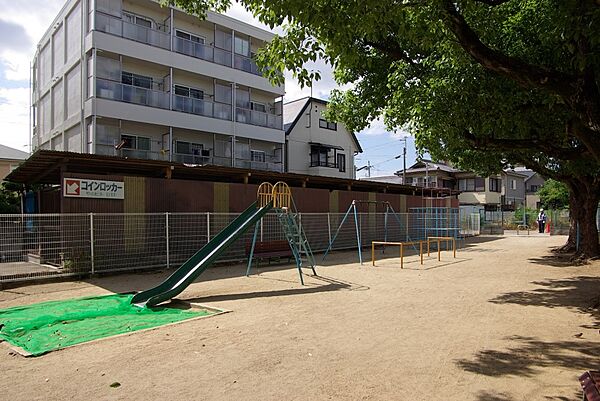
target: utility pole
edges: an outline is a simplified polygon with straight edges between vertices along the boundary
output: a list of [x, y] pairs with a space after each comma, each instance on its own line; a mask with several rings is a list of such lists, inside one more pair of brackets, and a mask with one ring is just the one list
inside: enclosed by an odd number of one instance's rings
[[368, 161], [366, 166], [361, 167], [356, 170], [356, 172], [363, 170], [366, 170], [367, 172], [367, 178], [370, 178], [371, 176], [371, 170], [373, 167], [370, 163], [370, 161]]
[[406, 164], [407, 146], [407, 142], [406, 135], [403, 139], [404, 143], [403, 154], [403, 178], [402, 182], [405, 186], [406, 184]]

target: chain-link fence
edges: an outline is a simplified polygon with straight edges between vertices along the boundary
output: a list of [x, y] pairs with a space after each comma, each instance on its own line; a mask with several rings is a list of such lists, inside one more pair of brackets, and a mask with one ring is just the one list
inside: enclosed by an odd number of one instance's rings
[[[238, 214], [204, 213], [164, 213], [160, 214], [74, 214], [0, 215], [0, 283], [58, 276], [71, 276], [132, 270], [174, 268], [179, 266], [231, 222]], [[298, 219], [314, 252], [324, 251], [338, 231], [332, 250], [357, 248], [357, 230], [363, 246], [368, 247], [372, 241], [405, 241], [423, 239], [422, 216], [416, 213], [359, 213], [355, 221], [353, 214], [340, 226], [345, 214], [341, 213], [301, 213]], [[258, 241], [286, 240], [276, 214], [267, 214], [259, 226]], [[220, 257], [219, 262], [246, 260], [254, 230], [249, 230]], [[460, 216], [460, 228], [446, 227], [465, 235], [479, 235], [479, 215]]]

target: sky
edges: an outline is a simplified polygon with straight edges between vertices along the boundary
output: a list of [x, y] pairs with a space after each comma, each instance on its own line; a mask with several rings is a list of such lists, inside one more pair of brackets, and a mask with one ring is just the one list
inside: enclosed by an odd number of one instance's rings
[[[0, 144], [24, 151], [29, 151], [29, 85], [30, 63], [34, 56], [37, 44], [64, 4], [66, 0], [0, 0], [0, 8], [3, 12], [0, 16]], [[391, 175], [402, 168], [402, 156], [396, 160], [396, 156], [402, 155], [404, 143], [403, 138], [408, 134], [401, 132], [395, 133], [387, 132], [381, 120], [376, 120], [366, 129], [356, 134], [364, 152], [356, 157], [355, 163], [358, 168], [371, 164], [371, 176]], [[328, 99], [330, 91], [338, 87], [329, 66], [321, 61], [307, 67], [321, 72], [322, 79], [313, 85], [312, 95], [317, 98]], [[301, 88], [289, 72], [286, 76], [286, 91], [285, 102], [311, 95], [311, 88]], [[233, 17], [259, 27], [269, 30], [237, 3], [226, 13]], [[416, 157], [413, 137], [407, 136], [407, 167], [414, 163]], [[357, 173], [357, 177], [364, 177], [368, 174], [366, 168]]]

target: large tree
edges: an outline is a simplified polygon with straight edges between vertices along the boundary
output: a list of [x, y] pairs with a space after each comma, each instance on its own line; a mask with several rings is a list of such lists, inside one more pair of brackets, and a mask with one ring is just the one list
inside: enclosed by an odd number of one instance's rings
[[[600, 252], [594, 217], [600, 194], [600, 92], [598, 78], [600, 62], [600, 2], [596, 0], [315, 0], [308, 2], [297, 0], [240, 0], [262, 22], [272, 26], [284, 26], [284, 34], [275, 38], [259, 56], [259, 62], [273, 81], [281, 81], [284, 69], [293, 71], [302, 84], [310, 84], [316, 73], [305, 70], [305, 63], [320, 57], [332, 63], [338, 83], [353, 83], [353, 90], [333, 93], [331, 115], [343, 121], [351, 130], [360, 130], [375, 118], [383, 115], [389, 128], [408, 128], [416, 135], [418, 145], [437, 158], [451, 160], [461, 167], [489, 174], [511, 164], [523, 164], [546, 176], [563, 182], [569, 187], [573, 224], [580, 223], [583, 255], [596, 257]], [[224, 11], [231, 0], [169, 0], [199, 15], [208, 7]]]

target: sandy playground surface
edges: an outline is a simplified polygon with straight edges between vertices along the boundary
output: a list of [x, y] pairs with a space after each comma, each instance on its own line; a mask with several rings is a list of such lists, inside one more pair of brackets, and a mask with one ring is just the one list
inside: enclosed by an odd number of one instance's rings
[[[249, 278], [242, 277], [243, 266], [212, 268], [180, 297], [234, 312], [73, 347], [36, 358], [23, 358], [0, 346], [0, 400], [452, 400], [576, 400], [581, 398], [577, 377], [587, 369], [600, 368], [600, 317], [588, 308], [600, 293], [600, 264], [572, 267], [548, 253], [551, 246], [563, 244], [565, 237], [477, 237], [452, 260], [449, 253], [442, 254], [442, 263], [432, 256], [421, 270], [414, 255], [401, 271], [397, 257], [381, 260], [376, 268], [358, 265], [356, 253], [334, 253], [318, 271], [320, 278], [306, 277], [307, 286], [301, 287], [295, 271], [287, 266], [275, 266]], [[28, 286], [0, 291], [0, 308], [58, 299], [144, 289], [160, 281], [167, 273], [112, 276], [86, 281]]]

